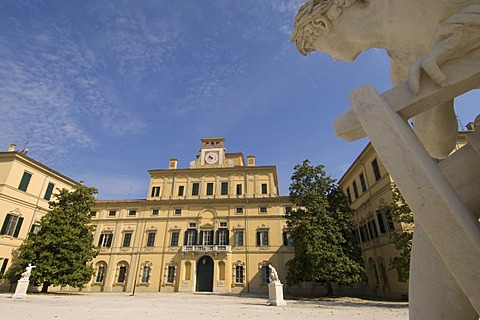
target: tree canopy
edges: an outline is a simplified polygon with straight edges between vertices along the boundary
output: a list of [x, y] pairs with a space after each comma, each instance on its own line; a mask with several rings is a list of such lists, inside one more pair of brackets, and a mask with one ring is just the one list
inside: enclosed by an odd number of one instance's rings
[[352, 230], [353, 220], [353, 211], [349, 206], [348, 200], [342, 191], [331, 177], [326, 175], [323, 165], [311, 166], [309, 159], [302, 162], [304, 163], [295, 166], [290, 187], [290, 199], [297, 208], [286, 214], [287, 225], [293, 238], [295, 253], [295, 257], [287, 263], [287, 284], [292, 285], [315, 281], [327, 283], [327, 295], [333, 295], [331, 283], [335, 282], [348, 283], [361, 281], [365, 274], [360, 249], [356, 244], [354, 234]]
[[93, 269], [88, 263], [96, 256], [98, 252], [93, 245], [93, 235], [94, 227], [90, 223], [90, 208], [95, 202], [94, 194], [98, 191], [94, 188], [89, 188], [82, 185], [76, 187], [71, 191], [62, 188], [55, 194], [56, 200], [49, 202], [50, 210], [40, 221], [40, 229], [37, 234], [31, 233], [20, 247], [18, 257], [7, 272], [6, 277], [13, 282], [17, 281], [27, 265], [31, 263], [36, 266], [30, 277], [30, 282], [36, 285], [43, 284], [42, 292], [47, 292], [49, 285], [80, 287], [89, 281], [93, 273]]

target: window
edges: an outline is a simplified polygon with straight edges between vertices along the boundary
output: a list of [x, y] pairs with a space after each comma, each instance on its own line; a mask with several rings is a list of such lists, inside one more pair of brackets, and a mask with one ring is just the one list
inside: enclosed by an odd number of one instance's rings
[[368, 234], [367, 228], [365, 224], [361, 226], [360, 227], [360, 234], [362, 242], [365, 242], [370, 240]]
[[24, 218], [15, 215], [9, 214], [6, 215], [6, 216], [0, 232], [0, 235], [5, 235], [9, 236], [18, 237]]
[[292, 246], [293, 244], [293, 239], [289, 231], [283, 231], [283, 245], [286, 246]]
[[48, 183], [48, 184], [44, 197], [44, 199], [48, 201], [49, 199], [50, 201], [51, 197], [54, 187], [54, 184], [52, 183]]
[[350, 189], [348, 186], [346, 189], [346, 193], [349, 203], [352, 203], [352, 199]]
[[370, 220], [367, 224], [368, 224], [368, 226], [371, 238], [374, 239], [378, 237], [378, 234], [376, 226], [374, 220]]
[[193, 183], [192, 186], [192, 196], [200, 195], [199, 194], [199, 183]]
[[159, 197], [160, 193], [160, 188], [159, 186], [156, 186], [152, 187], [151, 193], [151, 197]]
[[267, 184], [265, 183], [264, 182], [261, 186], [262, 194], [266, 195], [267, 193]]
[[365, 180], [364, 175], [362, 172], [359, 177], [361, 185], [362, 191], [362, 192], [366, 192], [367, 189]]
[[213, 195], [213, 190], [214, 184], [212, 183], [207, 183], [206, 195], [208, 196], [209, 195]]
[[185, 232], [184, 244], [187, 245], [192, 246], [190, 245], [195, 245], [196, 243], [197, 234], [197, 230], [193, 229], [190, 229]]
[[31, 234], [38, 234], [38, 232], [39, 232], [41, 228], [40, 224], [36, 223], [32, 224], [30, 231]]
[[241, 207], [237, 207], [236, 210], [236, 214], [243, 214], [243, 208]]
[[259, 246], [268, 246], [268, 230], [258, 230], [256, 236], [256, 245]]
[[179, 239], [179, 231], [172, 231], [171, 233], [170, 246], [176, 247], [177, 245], [178, 247]]
[[197, 225], [196, 222], [189, 222], [188, 226], [189, 230], [191, 228], [196, 228]]
[[2, 264], [0, 270], [0, 276], [2, 276], [6, 270], [6, 268], [8, 264], [9, 259], [4, 258], [2, 262]]
[[201, 237], [202, 245], [213, 245], [213, 232], [215, 231], [211, 230], [213, 231], [201, 231]]
[[377, 218], [379, 226], [380, 232], [381, 233], [389, 233], [395, 230], [393, 220], [391, 214], [387, 211], [383, 212], [379, 210], [377, 212]]
[[97, 283], [102, 283], [104, 279], [106, 270], [106, 264], [104, 263], [100, 263], [98, 264], [97, 265], [97, 271], [95, 279], [96, 284]]
[[171, 265], [167, 267], [167, 283], [174, 283], [175, 277], [175, 266]]
[[244, 230], [236, 230], [235, 233], [235, 246], [244, 246]]
[[290, 213], [292, 211], [292, 207], [289, 206], [285, 207], [285, 211], [284, 209], [285, 213]]
[[124, 283], [126, 278], [127, 270], [127, 266], [125, 264], [121, 264], [123, 265], [120, 265], [119, 270], [117, 281], [117, 283]]
[[158, 216], [159, 214], [159, 209], [152, 209], [152, 216]]
[[27, 191], [28, 186], [32, 175], [31, 173], [25, 171], [23, 174], [22, 178], [19, 185], [18, 189], [23, 191]]
[[130, 247], [131, 240], [132, 236], [132, 232], [125, 232], [123, 238], [122, 247]]
[[217, 239], [216, 243], [219, 245], [228, 245], [229, 243], [228, 239], [229, 237], [229, 231], [226, 229], [220, 229], [218, 230], [217, 231]]
[[262, 265], [261, 268], [261, 282], [262, 284], [266, 284], [270, 283], [270, 278], [269, 280], [270, 274], [270, 269], [268, 265]]
[[263, 207], [259, 207], [259, 212], [262, 213], [267, 213], [267, 207], [265, 207], [261, 206]]
[[236, 195], [242, 195], [242, 184], [237, 184], [236, 187]]
[[220, 222], [219, 225], [221, 228], [227, 228], [228, 227], [228, 223], [226, 222]]
[[116, 215], [116, 211], [114, 210], [110, 210], [108, 216], [111, 217], [115, 217]]
[[178, 196], [183, 196], [184, 194], [184, 186], [179, 186], [178, 191]]
[[356, 199], [360, 196], [359, 195], [356, 181], [354, 181], [352, 185], [353, 187], [354, 194]]
[[242, 265], [236, 265], [235, 268], [235, 284], [243, 284], [244, 282], [244, 266]]
[[222, 182], [221, 185], [221, 195], [228, 195], [228, 182]]
[[91, 217], [96, 217], [97, 213], [96, 211], [91, 211], [90, 214]]
[[147, 241], [146, 246], [149, 247], [153, 247], [155, 243], [156, 232], [148, 232], [147, 237]]
[[128, 215], [131, 216], [136, 216], [136, 210], [129, 210], [129, 211]]
[[104, 248], [110, 248], [112, 244], [113, 236], [113, 234], [111, 233], [102, 233], [100, 236], [98, 244], [99, 247]]
[[175, 208], [177, 209], [174, 209], [174, 215], [181, 215], [182, 211], [183, 210], [179, 208]]
[[377, 160], [378, 159], [374, 159], [371, 164], [372, 164], [373, 172], [374, 172], [375, 180], [377, 181], [381, 179], [381, 176]]
[[151, 266], [149, 265], [144, 265], [142, 271], [141, 279], [141, 283], [148, 283], [150, 278], [151, 268]]

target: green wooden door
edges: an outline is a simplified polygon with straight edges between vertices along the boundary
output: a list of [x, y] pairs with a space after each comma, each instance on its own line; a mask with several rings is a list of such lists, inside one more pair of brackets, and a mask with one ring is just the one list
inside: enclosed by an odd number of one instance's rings
[[208, 256], [204, 256], [200, 258], [197, 264], [196, 281], [196, 292], [213, 292], [213, 272], [214, 266], [213, 259]]

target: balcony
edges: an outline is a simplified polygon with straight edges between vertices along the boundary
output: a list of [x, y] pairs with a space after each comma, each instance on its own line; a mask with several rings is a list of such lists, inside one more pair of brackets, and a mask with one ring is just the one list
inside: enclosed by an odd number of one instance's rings
[[182, 254], [183, 253], [198, 253], [196, 252], [206, 253], [210, 252], [215, 253], [219, 253], [223, 252], [230, 253], [231, 251], [231, 246], [229, 245], [183, 245], [181, 249]]

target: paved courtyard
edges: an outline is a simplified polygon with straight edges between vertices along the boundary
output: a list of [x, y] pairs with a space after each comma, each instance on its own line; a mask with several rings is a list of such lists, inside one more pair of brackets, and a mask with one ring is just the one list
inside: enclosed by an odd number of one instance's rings
[[217, 319], [286, 319], [291, 320], [318, 319], [373, 320], [408, 319], [408, 304], [400, 302], [384, 302], [364, 300], [351, 298], [333, 301], [311, 301], [287, 300], [287, 306], [281, 307], [266, 306], [266, 297], [206, 294], [162, 293], [140, 293], [133, 296], [126, 294], [109, 294], [30, 294], [26, 300], [11, 300], [11, 294], [0, 294], [0, 318], [17, 320], [30, 319], [66, 319], [70, 320], [83, 319], [161, 319], [202, 319], [206, 318]]

